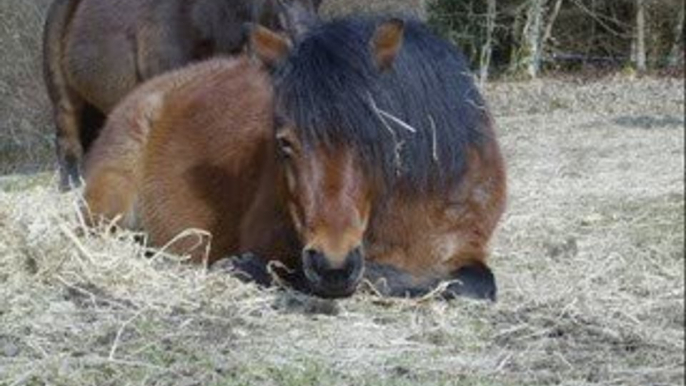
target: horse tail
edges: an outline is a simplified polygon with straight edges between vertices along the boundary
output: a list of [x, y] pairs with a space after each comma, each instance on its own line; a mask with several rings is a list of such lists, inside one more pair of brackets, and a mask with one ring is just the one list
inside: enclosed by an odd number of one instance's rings
[[53, 109], [56, 130], [55, 142], [60, 174], [60, 190], [67, 190], [74, 186], [78, 186], [80, 182], [80, 166], [84, 150], [81, 141], [81, 106], [76, 106], [73, 99], [73, 93], [69, 86], [65, 70], [62, 64], [64, 60], [65, 49], [65, 38], [71, 22], [81, 0], [54, 0], [48, 11], [43, 32], [43, 45], [42, 49], [43, 73], [44, 81]]
[[44, 79], [49, 96], [53, 102], [59, 101], [67, 92], [67, 81], [61, 64], [64, 56], [64, 38], [73, 16], [81, 0], [55, 0], [49, 8], [44, 26], [43, 37], [43, 71]]

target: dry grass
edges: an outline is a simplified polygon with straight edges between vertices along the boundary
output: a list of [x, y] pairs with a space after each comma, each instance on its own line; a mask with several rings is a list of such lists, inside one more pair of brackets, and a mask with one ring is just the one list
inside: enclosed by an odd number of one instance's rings
[[365, 292], [340, 302], [321, 301], [286, 292], [260, 290], [222, 273], [184, 265], [179, 258], [162, 254], [148, 259], [131, 234], [83, 236], [75, 214], [76, 196], [57, 194], [53, 175], [11, 176], [0, 178], [0, 385], [414, 385], [684, 385], [684, 161], [683, 80], [616, 79], [587, 84], [560, 81], [492, 85], [488, 91], [509, 165], [511, 196], [509, 211], [494, 241], [492, 263], [500, 284], [500, 300], [494, 306], [462, 299], [452, 302], [381, 299]]

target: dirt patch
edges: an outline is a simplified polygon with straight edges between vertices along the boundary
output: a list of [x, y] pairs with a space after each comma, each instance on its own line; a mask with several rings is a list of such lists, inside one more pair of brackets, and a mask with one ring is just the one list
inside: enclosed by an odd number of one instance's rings
[[188, 385], [415, 385], [684, 385], [684, 160], [683, 81], [647, 79], [631, 81], [608, 79], [588, 85], [557, 81], [490, 85], [488, 91], [509, 167], [510, 200], [508, 212], [493, 243], [492, 265], [500, 284], [500, 302], [492, 305], [461, 299], [450, 302], [382, 299], [366, 292], [336, 303], [314, 300], [298, 294], [255, 288], [219, 271], [187, 266], [180, 257], [158, 254], [148, 259], [132, 233], [85, 235], [76, 213], [77, 194], [58, 195], [54, 175], [1, 177], [0, 186], [0, 385], [104, 385], [125, 384]]

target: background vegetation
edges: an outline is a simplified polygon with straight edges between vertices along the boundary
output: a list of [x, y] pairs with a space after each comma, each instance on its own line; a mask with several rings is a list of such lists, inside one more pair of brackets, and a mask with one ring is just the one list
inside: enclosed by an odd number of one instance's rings
[[500, 73], [525, 74], [534, 78], [543, 69], [577, 70], [586, 67], [616, 68], [630, 66], [640, 71], [670, 68], [683, 70], [684, 52], [683, 39], [684, 3], [680, 0], [436, 0], [428, 3], [429, 22], [436, 26], [467, 53], [476, 68], [488, 67], [492, 53], [492, 63]]

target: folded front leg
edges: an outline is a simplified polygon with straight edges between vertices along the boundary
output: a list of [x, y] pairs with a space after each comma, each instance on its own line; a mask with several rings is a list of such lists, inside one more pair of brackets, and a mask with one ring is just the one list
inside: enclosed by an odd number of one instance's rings
[[253, 282], [264, 287], [269, 287], [273, 285], [278, 281], [287, 286], [300, 292], [311, 293], [305, 277], [301, 269], [292, 269], [281, 264], [275, 264], [274, 262], [250, 253], [241, 255], [227, 258], [218, 261], [213, 264], [213, 268], [218, 269], [225, 269], [229, 271], [238, 278], [245, 282]]
[[449, 283], [439, 295], [445, 299], [452, 299], [458, 296], [495, 301], [497, 293], [495, 278], [488, 266], [481, 262], [475, 262], [465, 265], [443, 277], [417, 277], [403, 270], [391, 265], [373, 262], [366, 262], [365, 279], [370, 282], [379, 293], [385, 296], [398, 297], [418, 297], [423, 296], [435, 290], [444, 282]]

